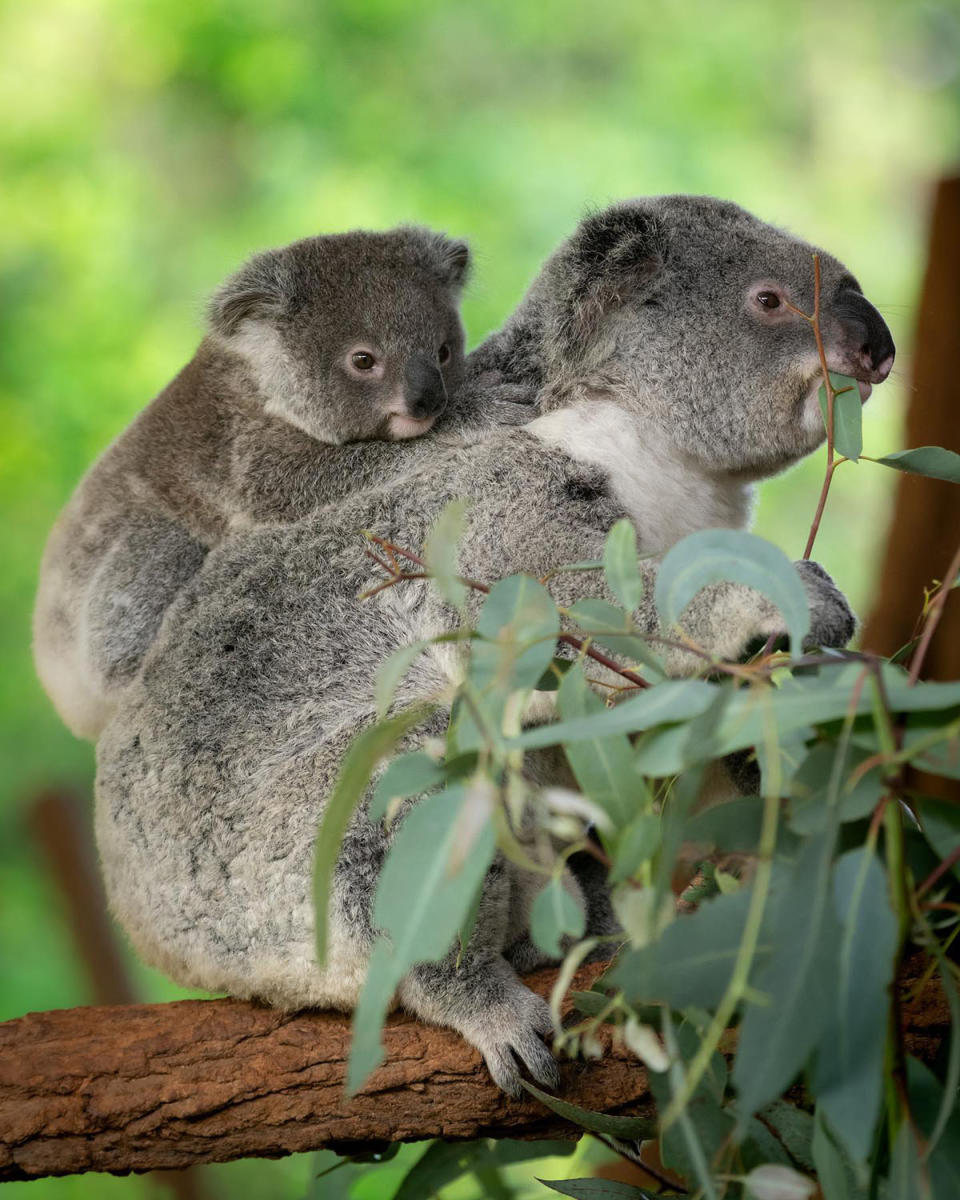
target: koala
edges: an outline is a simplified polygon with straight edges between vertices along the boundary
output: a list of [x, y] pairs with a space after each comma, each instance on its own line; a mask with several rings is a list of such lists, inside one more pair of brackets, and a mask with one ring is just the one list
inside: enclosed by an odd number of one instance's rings
[[[113, 695], [132, 678], [172, 599], [228, 531], [248, 524], [294, 520], [362, 485], [402, 472], [403, 456], [393, 462], [382, 450], [405, 439], [419, 438], [443, 415], [464, 377], [463, 333], [457, 306], [468, 268], [468, 246], [423, 228], [403, 228], [384, 233], [360, 232], [314, 237], [256, 255], [216, 291], [208, 307], [208, 332], [193, 359], [101, 457], [78, 487], [51, 534], [42, 565], [35, 617], [35, 656], [39, 676], [67, 725], [80, 736], [95, 737], [110, 710]], [[467, 428], [471, 416], [462, 406], [450, 415], [447, 429]]]
[[[490, 581], [520, 570], [540, 577], [558, 563], [600, 557], [607, 529], [625, 515], [635, 524], [642, 553], [661, 552], [686, 533], [709, 526], [746, 524], [753, 482], [800, 459], [824, 438], [816, 400], [820, 369], [810, 325], [787, 307], [812, 308], [812, 247], [733, 206], [710, 198], [675, 196], [630, 201], [588, 216], [549, 259], [513, 317], [478, 350], [478, 375], [495, 388], [537, 383], [542, 414], [521, 429], [499, 429], [468, 445], [431, 447], [428, 465], [283, 527], [239, 531], [215, 548], [183, 590], [98, 743], [96, 832], [110, 906], [145, 959], [183, 983], [287, 1007], [356, 1005], [376, 933], [372, 912], [378, 874], [397, 826], [371, 819], [365, 801], [353, 816], [334, 871], [327, 962], [316, 963], [311, 883], [314, 838], [337, 772], [354, 734], [375, 719], [373, 678], [394, 649], [449, 628], [456, 617], [430, 587], [413, 582], [358, 601], [357, 594], [383, 578], [363, 553], [357, 530], [369, 529], [404, 547], [419, 547], [448, 500], [463, 497], [470, 506], [458, 564], [463, 575]], [[416, 965], [400, 984], [395, 1001], [420, 1018], [456, 1029], [480, 1051], [497, 1085], [518, 1094], [522, 1067], [546, 1087], [556, 1083], [556, 1067], [541, 1037], [551, 1026], [547, 1008], [517, 976], [539, 962], [527, 930], [530, 904], [542, 882], [499, 857], [485, 878], [472, 938], [439, 962]], [[870, 387], [888, 374], [895, 351], [887, 327], [840, 262], [824, 254], [822, 311], [829, 363]], [[711, 654], [737, 659], [752, 642], [783, 632], [782, 617], [763, 596], [737, 584], [717, 584], [698, 593], [681, 618], [684, 631]], [[846, 601], [820, 566], [796, 564], [809, 599], [812, 640], [829, 647], [845, 645], [856, 624]], [[443, 694], [462, 669], [458, 648], [443, 643], [418, 656], [399, 689], [397, 705]], [[564, 883], [586, 910], [588, 933], [610, 930], [609, 906], [592, 902], [587, 879], [572, 872]], [[647, 586], [635, 619], [642, 630], [663, 633], [652, 599], [657, 559], [644, 557], [639, 564]], [[549, 586], [564, 606], [598, 590], [597, 577], [563, 572]], [[663, 649], [665, 667], [673, 675], [693, 674], [700, 663], [676, 643]], [[441, 711], [408, 736], [404, 749], [444, 731]], [[543, 781], [551, 764], [532, 764]]]

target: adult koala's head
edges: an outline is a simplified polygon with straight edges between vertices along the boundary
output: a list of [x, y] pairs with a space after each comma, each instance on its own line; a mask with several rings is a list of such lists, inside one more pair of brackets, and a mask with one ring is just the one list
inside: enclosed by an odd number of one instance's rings
[[[538, 318], [546, 379], [574, 382], [606, 381], [625, 396], [633, 396], [677, 448], [708, 467], [757, 477], [777, 471], [814, 449], [825, 437], [817, 395], [822, 376], [813, 327], [792, 309], [811, 314], [814, 306], [814, 247], [761, 221], [734, 204], [710, 198], [680, 195], [626, 201], [589, 216], [551, 258], [529, 294], [527, 313]], [[888, 328], [851, 273], [839, 261], [821, 252], [821, 327], [829, 369], [858, 379], [863, 400], [890, 372], [896, 351]]]
[[463, 334], [457, 306], [470, 263], [467, 245], [420, 227], [404, 227], [384, 233], [360, 232], [312, 237], [256, 255], [214, 293], [207, 312], [213, 338], [245, 358], [269, 413], [279, 416], [321, 441], [335, 444], [358, 439], [415, 437], [427, 431], [461, 381], [464, 367]]

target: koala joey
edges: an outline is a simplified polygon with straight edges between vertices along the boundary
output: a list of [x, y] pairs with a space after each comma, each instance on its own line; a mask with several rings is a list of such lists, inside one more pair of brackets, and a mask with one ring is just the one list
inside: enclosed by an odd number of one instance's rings
[[[459, 569], [486, 581], [522, 570], [539, 577], [558, 563], [601, 556], [606, 530], [624, 514], [635, 523], [643, 552], [657, 552], [693, 529], [747, 522], [751, 481], [781, 469], [810, 451], [824, 435], [814, 416], [820, 370], [811, 326], [786, 306], [809, 310], [813, 297], [812, 247], [719, 200], [678, 196], [634, 201], [589, 216], [547, 263], [513, 318], [478, 351], [478, 370], [493, 387], [538, 383], [545, 413], [521, 430], [499, 430], [470, 445], [431, 448], [428, 466], [291, 525], [238, 532], [212, 552], [178, 599], [98, 744], [97, 837], [111, 907], [144, 957], [182, 982], [289, 1007], [355, 1005], [374, 939], [373, 896], [393, 830], [358, 808], [343, 844], [333, 885], [328, 960], [316, 963], [311, 882], [315, 833], [344, 753], [357, 730], [374, 719], [373, 678], [396, 647], [450, 627], [454, 614], [422, 583], [393, 588], [358, 603], [358, 592], [383, 578], [363, 555], [355, 530], [370, 529], [401, 545], [418, 547], [451, 497], [470, 502]], [[397, 1002], [425, 1020], [453, 1027], [481, 1051], [496, 1083], [516, 1094], [521, 1065], [549, 1086], [556, 1070], [542, 1039], [550, 1014], [515, 974], [536, 964], [526, 924], [531, 900], [542, 881], [499, 859], [485, 879], [472, 940], [440, 962], [415, 966], [398, 988]], [[888, 373], [894, 349], [884, 323], [839, 261], [823, 255], [823, 327], [831, 365], [871, 385]], [[753, 640], [782, 632], [782, 617], [761, 595], [739, 585], [721, 584], [702, 590], [682, 616], [683, 629], [710, 653], [736, 658]], [[813, 640], [840, 647], [852, 636], [855, 618], [825, 572], [813, 563], [798, 565], [809, 600]], [[399, 705], [442, 693], [461, 666], [449, 644], [418, 657], [396, 697]], [[608, 932], [612, 916], [583, 878], [572, 872], [565, 883], [587, 910], [587, 932]], [[563, 572], [550, 585], [564, 605], [598, 589], [596, 577]], [[662, 632], [651, 598], [658, 565], [646, 557], [639, 564], [648, 585], [635, 621], [650, 633]], [[664, 663], [673, 675], [694, 672], [700, 663], [683, 650], [666, 647]], [[406, 745], [443, 732], [444, 718], [437, 714]], [[550, 779], [550, 764], [534, 764], [541, 778]]]
[[101, 457], [80, 485], [52, 532], [43, 561], [35, 617], [35, 654], [38, 673], [64, 720], [78, 735], [96, 737], [116, 693], [132, 677], [172, 598], [226, 532], [244, 524], [295, 520], [318, 505], [403, 467], [383, 454], [386, 442], [420, 437], [442, 415], [464, 374], [463, 334], [457, 306], [468, 268], [468, 246], [419, 227], [314, 237], [256, 255], [216, 291], [208, 307], [208, 332], [193, 359]]

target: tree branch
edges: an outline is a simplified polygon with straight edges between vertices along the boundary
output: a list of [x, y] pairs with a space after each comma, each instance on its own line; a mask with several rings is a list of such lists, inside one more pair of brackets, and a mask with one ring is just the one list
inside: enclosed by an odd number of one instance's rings
[[[427, 1026], [395, 1013], [385, 1027], [386, 1061], [358, 1095], [348, 1100], [343, 1092], [350, 1037], [349, 1017], [334, 1013], [286, 1013], [234, 999], [71, 1009], [30, 1015], [0, 1024], [0, 1182], [90, 1171], [126, 1173], [250, 1157], [278, 1157], [297, 1151], [439, 1137], [449, 1140], [483, 1137], [574, 1138], [581, 1133], [532, 1099], [510, 1100], [493, 1086], [478, 1054], [453, 1032]], [[605, 1058], [587, 1063], [563, 1061], [559, 1094], [566, 1100], [595, 1111], [653, 1117], [644, 1068], [622, 1047], [611, 1046]], [[949, 1012], [936, 978], [903, 1005], [909, 1052], [932, 1062], [949, 1025]], [[605, 965], [592, 963], [575, 974], [573, 989], [587, 990]], [[547, 995], [557, 975], [552, 969], [526, 981], [540, 994]], [[610, 1046], [610, 1027], [603, 1027], [600, 1039]]]

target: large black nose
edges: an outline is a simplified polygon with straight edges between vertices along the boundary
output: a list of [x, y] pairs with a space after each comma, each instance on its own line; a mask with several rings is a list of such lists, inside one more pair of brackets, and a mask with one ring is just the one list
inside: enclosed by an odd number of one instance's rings
[[437, 364], [423, 355], [414, 355], [409, 359], [405, 371], [405, 397], [408, 414], [415, 419], [425, 419], [438, 415], [445, 407], [447, 399], [443, 378]]
[[875, 383], [883, 382], [889, 374], [895, 359], [895, 346], [887, 325], [876, 309], [859, 293], [851, 292], [844, 295], [834, 308], [842, 327], [849, 354], [868, 382]]

